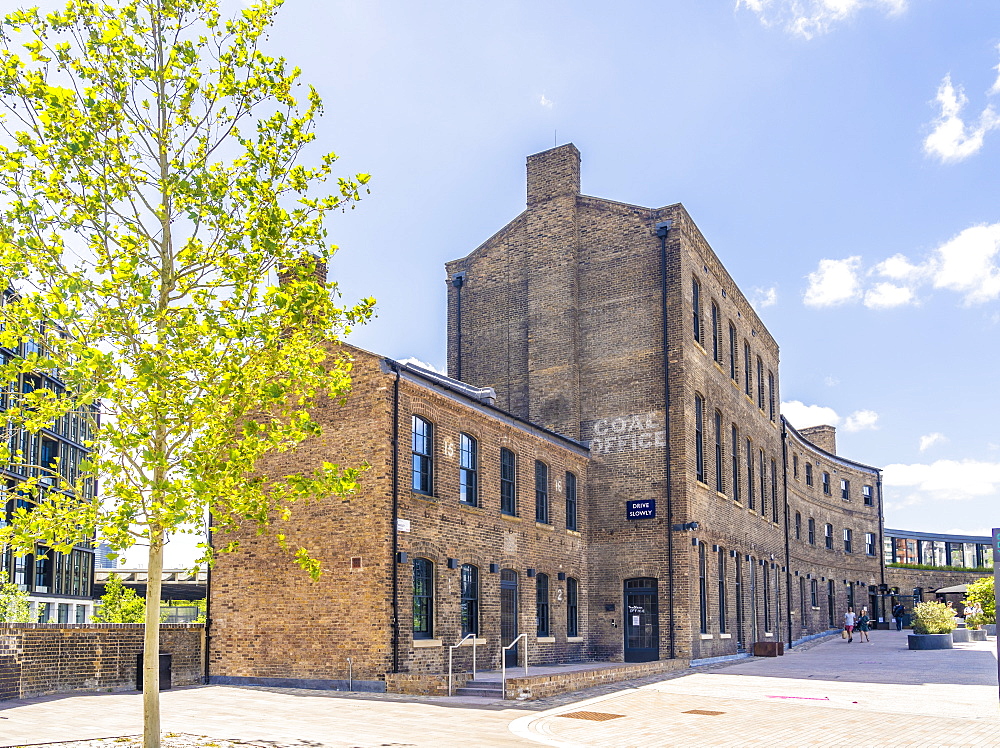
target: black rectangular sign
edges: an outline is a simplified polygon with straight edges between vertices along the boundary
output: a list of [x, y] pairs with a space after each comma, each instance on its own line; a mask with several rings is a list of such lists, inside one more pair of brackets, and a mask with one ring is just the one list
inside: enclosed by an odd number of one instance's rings
[[656, 514], [656, 505], [655, 500], [639, 500], [627, 501], [627, 517], [629, 520], [650, 518], [655, 518]]

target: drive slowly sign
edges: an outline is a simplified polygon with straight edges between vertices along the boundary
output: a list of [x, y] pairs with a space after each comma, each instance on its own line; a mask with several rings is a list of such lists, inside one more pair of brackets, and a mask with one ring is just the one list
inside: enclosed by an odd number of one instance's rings
[[655, 500], [636, 500], [634, 501], [627, 501], [627, 518], [630, 520], [650, 518], [655, 518], [656, 514], [656, 507]]

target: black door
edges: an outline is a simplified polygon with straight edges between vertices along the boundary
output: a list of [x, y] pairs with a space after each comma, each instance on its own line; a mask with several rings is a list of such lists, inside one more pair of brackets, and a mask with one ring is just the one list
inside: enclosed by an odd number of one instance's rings
[[624, 616], [625, 620], [624, 631], [625, 640], [624, 649], [624, 661], [629, 662], [639, 662], [659, 660], [658, 604], [657, 580], [653, 578], [638, 578], [624, 581]]
[[736, 575], [735, 579], [736, 629], [737, 647], [738, 651], [744, 651], [746, 644], [744, 628], [743, 574], [742, 555], [737, 554], [736, 558], [735, 571]]
[[[509, 569], [501, 569], [500, 592], [501, 643], [504, 648], [509, 645], [518, 637], [518, 573]], [[517, 666], [519, 643], [504, 653], [506, 666]]]
[[751, 556], [749, 563], [750, 584], [749, 595], [749, 600], [750, 604], [748, 613], [750, 622], [750, 637], [751, 647], [758, 639], [758, 626], [757, 617], [758, 613], [757, 606], [757, 576], [756, 571], [757, 563], [755, 558]]

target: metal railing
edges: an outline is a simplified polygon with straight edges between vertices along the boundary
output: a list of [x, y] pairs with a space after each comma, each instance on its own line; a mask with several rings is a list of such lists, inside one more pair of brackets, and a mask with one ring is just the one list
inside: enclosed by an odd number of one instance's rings
[[520, 639], [525, 638], [524, 655], [524, 665], [525, 676], [528, 676], [528, 654], [526, 633], [520, 633], [507, 647], [502, 647], [501, 654], [502, 676], [502, 698], [506, 699], [506, 659], [505, 655], [506, 651], [514, 647]]
[[466, 635], [457, 643], [449, 647], [448, 676], [448, 695], [452, 697], [453, 671], [453, 650], [458, 647], [462, 646], [465, 641], [471, 638], [473, 649], [473, 669], [472, 667], [473, 678], [475, 677], [476, 667], [476, 634], [471, 633]]

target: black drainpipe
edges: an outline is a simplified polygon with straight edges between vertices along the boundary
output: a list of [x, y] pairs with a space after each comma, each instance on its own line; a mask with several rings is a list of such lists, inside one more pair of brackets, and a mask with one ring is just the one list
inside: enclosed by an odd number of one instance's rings
[[669, 607], [669, 659], [676, 658], [676, 646], [674, 592], [673, 521], [671, 482], [670, 420], [670, 395], [668, 349], [667, 272], [666, 239], [672, 225], [671, 219], [656, 224], [656, 234], [660, 238], [661, 252], [661, 298], [663, 306], [662, 323], [664, 403], [665, 419], [665, 494], [667, 510], [667, 532]]
[[392, 559], [392, 645], [393, 673], [399, 673], [399, 635], [398, 594], [399, 590], [398, 525], [399, 496], [399, 391], [400, 371], [395, 362], [389, 362], [390, 366], [395, 373], [395, 378], [393, 387], [392, 466]]
[[[879, 545], [877, 551], [880, 560], [879, 564], [880, 568], [880, 585], [886, 585], [884, 539], [883, 534], [884, 524], [882, 490], [882, 474], [880, 469], [877, 473], [876, 485], [878, 505], [879, 531], [878, 539]], [[877, 598], [882, 610], [876, 612], [876, 621], [881, 614], [887, 621], [889, 617], [885, 608], [885, 596], [881, 594], [881, 586]]]
[[456, 290], [456, 369], [454, 373], [454, 378], [461, 381], [462, 377], [462, 320], [461, 297], [461, 291], [464, 284], [465, 273], [458, 273], [451, 279], [451, 284]]
[[783, 487], [784, 509], [784, 532], [786, 580], [786, 586], [788, 643], [791, 648], [793, 640], [792, 605], [793, 595], [792, 570], [790, 562], [790, 542], [789, 511], [787, 469], [787, 434], [786, 423], [782, 415], [781, 421], [782, 456], [783, 460]]
[[[210, 664], [209, 653], [211, 634], [211, 587], [213, 558], [211, 562], [207, 565], [206, 582], [206, 618], [204, 626], [204, 683], [208, 685], [210, 676], [209, 670]], [[212, 537], [211, 514], [209, 511], [207, 531], [207, 543], [210, 550], [214, 550], [212, 544]]]

